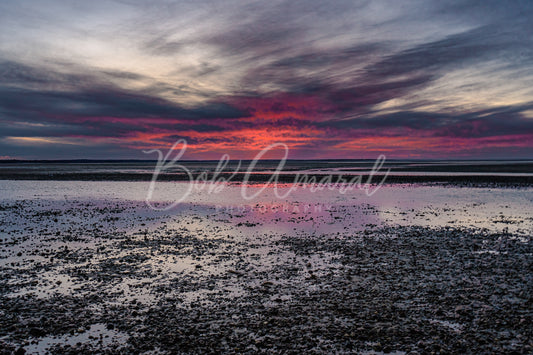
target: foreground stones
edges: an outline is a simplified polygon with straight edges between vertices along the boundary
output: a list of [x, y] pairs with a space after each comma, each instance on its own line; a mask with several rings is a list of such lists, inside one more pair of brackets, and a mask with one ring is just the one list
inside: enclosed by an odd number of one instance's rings
[[[299, 230], [296, 220], [294, 233], [263, 232], [260, 221], [248, 226], [244, 215], [211, 215], [202, 210], [191, 210], [174, 222], [171, 216], [141, 216], [137, 206], [122, 207], [111, 204], [104, 206], [85, 205], [84, 209], [39, 207], [27, 201], [1, 207], [3, 223], [16, 214], [27, 216], [17, 222], [19, 227], [3, 227], [0, 291], [0, 347], [4, 353], [47, 350], [52, 353], [255, 353], [260, 352], [319, 353], [372, 351], [387, 353], [531, 353], [533, 349], [533, 274], [533, 245], [530, 236], [461, 228], [391, 227], [371, 226], [360, 232], [348, 230], [344, 233], [314, 234]], [[315, 217], [316, 223], [326, 223]]]

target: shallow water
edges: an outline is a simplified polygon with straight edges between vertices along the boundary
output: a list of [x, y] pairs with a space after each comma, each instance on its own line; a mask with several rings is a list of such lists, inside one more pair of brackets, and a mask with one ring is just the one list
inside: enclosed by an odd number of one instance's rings
[[[309, 188], [297, 188], [285, 198], [277, 198], [273, 188], [255, 184], [246, 188], [246, 195], [259, 194], [253, 199], [242, 198], [242, 185], [228, 184], [219, 186], [217, 191], [209, 192], [209, 185], [198, 185], [182, 182], [158, 182], [151, 202], [159, 208], [165, 208], [182, 198], [190, 188], [190, 194], [181, 202], [167, 211], [154, 211], [144, 202], [147, 196], [149, 183], [143, 182], [9, 181], [0, 181], [0, 201], [4, 203], [24, 200], [41, 201], [47, 204], [56, 204], [55, 208], [63, 209], [87, 201], [101, 206], [113, 203], [121, 208], [128, 205], [137, 206], [135, 213], [143, 217], [161, 218], [185, 213], [192, 208], [211, 214], [211, 218], [228, 214], [234, 216], [244, 215], [248, 224], [255, 224], [261, 229], [289, 229], [296, 221], [300, 229], [334, 232], [345, 227], [355, 230], [362, 230], [369, 224], [440, 226], [484, 228], [493, 231], [504, 231], [524, 233], [533, 229], [533, 188], [477, 188], [417, 185], [413, 184], [374, 186], [372, 196], [357, 189], [343, 193], [337, 189], [311, 192]], [[278, 188], [279, 195], [285, 195], [292, 185], [285, 184]], [[12, 227], [18, 223], [13, 219]]]
[[[315, 191], [300, 188], [281, 199], [275, 196], [273, 188], [256, 185], [248, 188], [248, 194], [263, 191], [251, 200], [243, 198], [241, 184], [227, 184], [217, 194], [194, 188], [183, 202], [166, 211], [154, 211], [145, 202], [149, 184], [141, 182], [0, 181], [0, 267], [3, 273], [3, 296], [12, 299], [28, 299], [34, 302], [63, 302], [70, 298], [87, 300], [86, 307], [99, 316], [71, 335], [60, 333], [52, 336], [32, 337], [26, 349], [41, 352], [50, 346], [88, 342], [96, 344], [102, 349], [129, 341], [128, 335], [102, 327], [106, 310], [131, 304], [154, 308], [169, 299], [183, 307], [215, 307], [221, 300], [244, 299], [257, 290], [270, 287], [279, 270], [289, 269], [290, 277], [277, 279], [274, 284], [283, 291], [262, 300], [264, 305], [271, 306], [298, 298], [298, 292], [317, 292], [320, 286], [309, 284], [309, 277], [321, 278], [345, 272], [336, 252], [320, 251], [307, 254], [277, 245], [285, 240], [333, 240], [354, 239], [364, 243], [365, 235], [389, 227], [400, 227], [460, 228], [487, 233], [512, 233], [512, 238], [530, 237], [533, 230], [533, 188], [474, 188], [407, 184], [381, 186], [370, 196], [358, 189], [341, 193], [340, 189]], [[187, 183], [160, 182], [154, 195], [156, 206], [163, 207], [170, 205], [190, 187]], [[506, 242], [494, 243], [470, 253], [477, 256], [498, 254]], [[456, 331], [463, 325], [441, 319], [429, 319], [429, 323]], [[279, 194], [285, 194], [293, 186], [286, 184], [279, 188]], [[373, 267], [388, 267], [386, 258]]]

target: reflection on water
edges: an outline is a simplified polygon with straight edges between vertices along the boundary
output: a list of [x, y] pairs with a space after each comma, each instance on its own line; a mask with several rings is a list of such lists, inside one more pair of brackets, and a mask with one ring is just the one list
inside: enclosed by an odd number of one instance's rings
[[[151, 307], [171, 299], [177, 308], [199, 304], [206, 307], [221, 299], [229, 300], [274, 287], [290, 290], [290, 283], [306, 284], [307, 280], [343, 271], [337, 255], [329, 251], [306, 252], [280, 246], [287, 237], [312, 243], [313, 239], [332, 241], [358, 237], [363, 243], [367, 233], [389, 226], [463, 227], [528, 236], [533, 230], [533, 189], [475, 188], [412, 185], [386, 185], [369, 197], [360, 189], [341, 193], [337, 190], [323, 190], [312, 193], [307, 189], [298, 189], [283, 199], [277, 198], [272, 188], [267, 188], [253, 200], [241, 197], [241, 185], [228, 184], [218, 194], [194, 189], [184, 202], [167, 211], [151, 210], [144, 201], [148, 184], [140, 182], [104, 182], [0, 181], [0, 263], [3, 297], [54, 303], [63, 298], [82, 298], [85, 306], [100, 315], [105, 309], [130, 305]], [[55, 337], [36, 337], [28, 350], [41, 351], [57, 344], [74, 344], [91, 340], [103, 344], [124, 343], [126, 335], [106, 328], [93, 320], [91, 326], [74, 333]], [[173, 202], [173, 193], [188, 189], [187, 183], [159, 182], [157, 198], [162, 206]], [[289, 301], [295, 294], [283, 292], [265, 300], [265, 304]], [[280, 265], [289, 266], [290, 277], [276, 278]], [[473, 250], [472, 253], [498, 253], [501, 245], [496, 249]], [[251, 194], [265, 186], [249, 187]], [[281, 194], [292, 187], [285, 185], [279, 189]], [[454, 330], [454, 323], [442, 323]], [[308, 293], [315, 287], [310, 283]]]
[[25, 349], [28, 354], [41, 354], [43, 353], [52, 346], [57, 345], [69, 345], [73, 346], [79, 343], [86, 343], [93, 340], [102, 347], [105, 348], [114, 343], [124, 343], [128, 336], [118, 331], [107, 329], [104, 324], [92, 324], [89, 329], [79, 329], [80, 333], [73, 335], [67, 335], [55, 337], [41, 337], [38, 342], [31, 344]]
[[[209, 193], [207, 189], [193, 189], [184, 201], [168, 211], [153, 211], [144, 204], [149, 183], [140, 182], [0, 181], [1, 202], [28, 200], [35, 201], [35, 212], [41, 210], [53, 214], [50, 209], [67, 212], [61, 221], [65, 227], [93, 218], [90, 214], [80, 214], [68, 213], [71, 208], [83, 208], [83, 200], [108, 209], [107, 220], [131, 211], [136, 217], [155, 221], [172, 216], [185, 216], [189, 213], [201, 216], [202, 220], [195, 220], [186, 227], [200, 229], [207, 224], [217, 223], [230, 217], [237, 223], [263, 231], [280, 231], [289, 232], [296, 224], [302, 232], [326, 233], [361, 230], [373, 225], [417, 225], [437, 227], [443, 226], [485, 228], [496, 231], [524, 232], [532, 228], [533, 188], [514, 189], [504, 188], [477, 188], [430, 186], [403, 184], [382, 186], [373, 196], [367, 196], [362, 190], [352, 190], [342, 194], [337, 190], [326, 190], [312, 192], [308, 189], [298, 188], [283, 199], [278, 199], [271, 188], [266, 188], [252, 200], [246, 200], [241, 195], [241, 185], [227, 184], [218, 192]], [[153, 198], [160, 207], [168, 206], [189, 189], [190, 184], [183, 182], [159, 182]], [[4, 218], [9, 218], [7, 228], [14, 228], [26, 218], [22, 214], [4, 214]], [[248, 196], [265, 187], [261, 185], [247, 186]], [[291, 185], [285, 184], [277, 189], [282, 196]], [[100, 224], [102, 228], [106, 228], [106, 220], [97, 219], [91, 222]], [[117, 223], [125, 222], [125, 218], [118, 218]]]

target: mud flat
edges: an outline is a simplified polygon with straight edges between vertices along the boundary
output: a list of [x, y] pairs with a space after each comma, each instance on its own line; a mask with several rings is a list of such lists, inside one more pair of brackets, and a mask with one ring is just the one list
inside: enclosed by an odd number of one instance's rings
[[[385, 178], [384, 174], [371, 175], [364, 173], [343, 173], [344, 180], [351, 181], [359, 176], [361, 184], [370, 183], [376, 184], [383, 180], [387, 184], [425, 184], [447, 186], [478, 187], [533, 187], [533, 175], [527, 174], [474, 175], [462, 174], [441, 174], [437, 173], [429, 175], [414, 175], [403, 172], [397, 173], [393, 172]], [[88, 173], [82, 172], [78, 173], [66, 172], [32, 173], [5, 170], [0, 170], [0, 180], [77, 181], [122, 181], [126, 182], [143, 181], [147, 182], [153, 180], [153, 173], [130, 173], [126, 172], [114, 173], [103, 172], [95, 173]], [[162, 173], [157, 176], [157, 181], [180, 182], [196, 181], [202, 174], [193, 174], [191, 177], [182, 173]], [[205, 177], [210, 180], [223, 179], [239, 184], [247, 174], [243, 173], [234, 174], [224, 173], [215, 175], [210, 173]], [[260, 173], [247, 176], [247, 180], [254, 183], [261, 183], [270, 181], [273, 175], [268, 173]], [[302, 182], [292, 173], [281, 173], [276, 176], [276, 181], [284, 183]], [[319, 181], [330, 175], [328, 173], [312, 173], [304, 172], [307, 178]], [[332, 183], [337, 182], [336, 178], [332, 178]]]
[[[247, 174], [250, 161], [231, 161], [222, 168], [218, 167], [219, 161], [184, 161], [177, 167], [167, 167], [157, 172], [157, 181], [179, 182], [203, 179], [222, 179], [236, 183], [245, 180], [256, 183], [263, 183], [271, 180], [275, 171], [279, 168], [275, 180], [281, 183], [301, 182], [308, 178], [320, 181], [331, 174], [333, 183], [340, 176], [351, 182], [359, 176], [361, 183], [371, 182], [379, 183], [387, 173], [386, 184], [428, 184], [444, 186], [485, 187], [533, 187], [533, 161], [441, 161], [353, 160], [312, 160], [308, 161], [288, 160], [278, 168], [279, 160], [259, 161]], [[144, 161], [0, 161], [0, 180], [63, 181], [115, 181], [134, 182], [151, 181], [154, 177], [156, 162]]]
[[142, 200], [142, 183], [118, 184], [40, 181], [0, 181], [0, 305], [0, 347], [4, 353], [149, 353], [383, 353], [531, 353], [533, 349], [533, 243], [533, 189], [478, 188], [401, 185], [384, 187], [371, 197], [358, 193], [340, 195], [334, 191], [299, 192], [281, 201], [266, 194], [253, 201], [239, 201], [236, 185], [215, 196], [192, 194], [189, 200], [168, 211], [152, 211]]

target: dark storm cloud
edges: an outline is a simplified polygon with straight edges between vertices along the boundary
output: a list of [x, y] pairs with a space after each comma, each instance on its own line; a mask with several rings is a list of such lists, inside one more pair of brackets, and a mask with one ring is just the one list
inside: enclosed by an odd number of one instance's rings
[[422, 44], [387, 57], [383, 60], [371, 65], [366, 68], [367, 79], [386, 79], [397, 76], [411, 75], [422, 72], [440, 75], [451, 68], [469, 65], [492, 59], [502, 59], [506, 54], [517, 53], [527, 54], [529, 60], [533, 59], [533, 52], [530, 46], [533, 41], [525, 42], [522, 35], [517, 36], [516, 32], [504, 27], [484, 26], [436, 41]]
[[16, 116], [30, 117], [29, 113], [35, 114], [37, 119], [44, 117], [66, 119], [89, 117], [151, 118], [171, 118], [188, 120], [216, 118], [236, 118], [247, 117], [246, 113], [223, 103], [208, 103], [196, 108], [183, 108], [162, 99], [117, 90], [113, 88], [94, 88], [90, 91], [72, 92], [64, 92], [56, 91], [46, 92], [21, 89], [0, 88], [0, 107], [4, 112]]
[[90, 84], [89, 79], [91, 78], [78, 74], [67, 74], [54, 72], [37, 67], [30, 66], [10, 60], [0, 61], [0, 84], [3, 87], [7, 86], [26, 87], [32, 85], [39, 85], [47, 87], [61, 85], [72, 85], [76, 83], [80, 84], [85, 83]]
[[342, 114], [344, 116], [350, 116], [357, 115], [368, 112], [377, 104], [396, 98], [401, 97], [413, 90], [421, 88], [432, 80], [433, 76], [428, 73], [425, 75], [421, 75], [403, 80], [391, 81], [379, 84], [372, 84], [370, 80], [364, 84], [346, 88], [336, 87], [327, 91], [325, 96], [330, 103], [334, 106], [333, 112]]
[[[435, 41], [421, 44], [393, 54], [387, 55], [361, 69], [353, 70], [349, 68], [361, 60], [383, 53], [385, 46], [380, 43], [373, 43], [347, 48], [319, 51], [281, 58], [267, 65], [253, 69], [246, 77], [248, 86], [266, 83], [274, 83], [284, 90], [295, 93], [315, 93], [326, 100], [335, 111], [350, 115], [368, 111], [375, 105], [395, 98], [399, 98], [430, 84], [451, 70], [471, 66], [491, 60], [521, 61], [521, 65], [528, 61], [533, 61], [533, 41], [523, 38], [525, 34], [517, 35], [516, 31], [492, 26], [484, 26]], [[311, 69], [316, 71], [310, 75], [301, 69]]]
[[385, 47], [384, 44], [376, 43], [365, 43], [346, 48], [342, 48], [335, 50], [310, 50], [306, 52], [292, 56], [288, 56], [281, 59], [277, 60], [270, 64], [270, 68], [275, 69], [290, 69], [294, 70], [303, 69], [309, 69], [320, 68], [326, 66], [330, 67], [339, 64], [345, 67], [351, 64], [351, 65], [356, 64], [363, 59], [365, 59], [372, 55], [377, 55]]
[[385, 115], [371, 116], [361, 116], [353, 119], [333, 121], [318, 123], [319, 127], [340, 129], [367, 130], [388, 130], [398, 128], [405, 128], [430, 132], [435, 136], [450, 137], [485, 137], [503, 135], [518, 135], [533, 131], [533, 120], [525, 116], [524, 112], [533, 109], [533, 103], [525, 105], [517, 106], [506, 106], [464, 113], [452, 113], [401, 111]]
[[[330, 91], [336, 91], [339, 86], [344, 89], [347, 85], [356, 85], [356, 80], [361, 74], [358, 66], [362, 63], [368, 62], [372, 57], [376, 57], [387, 49], [382, 43], [367, 43], [344, 48], [329, 49], [313, 48], [301, 48], [299, 52], [289, 55], [280, 53], [273, 61], [261, 66], [256, 66], [249, 70], [243, 80], [243, 84], [252, 88], [264, 84], [274, 84], [282, 90], [286, 92], [301, 94], [310, 94], [317, 93], [326, 97]], [[293, 47], [292, 52], [297, 51]]]
[[[246, 117], [247, 113], [221, 102], [206, 103], [198, 107], [192, 108], [185, 108], [164, 99], [120, 88], [104, 81], [100, 76], [57, 73], [12, 62], [2, 62], [0, 66], [0, 111], [4, 117], [17, 117], [40, 122], [44, 119], [53, 120], [73, 120], [90, 117], [145, 118], [151, 117], [162, 118], [171, 118], [187, 120], [218, 118], [224, 118], [229, 119]], [[136, 75], [125, 72], [111, 72], [111, 75], [123, 78], [132, 78]], [[109, 71], [100, 75], [110, 75]]]

